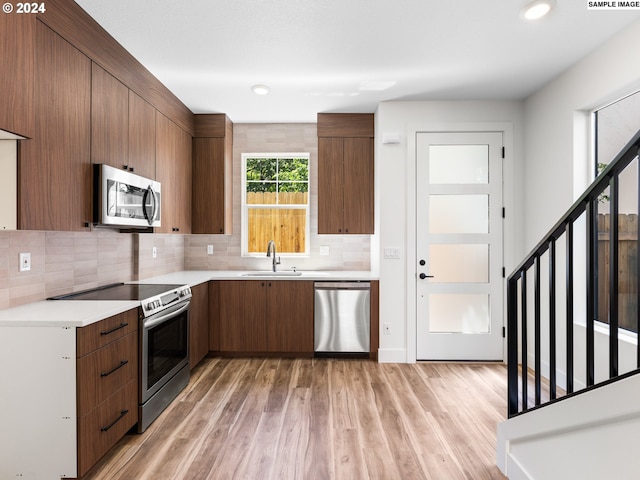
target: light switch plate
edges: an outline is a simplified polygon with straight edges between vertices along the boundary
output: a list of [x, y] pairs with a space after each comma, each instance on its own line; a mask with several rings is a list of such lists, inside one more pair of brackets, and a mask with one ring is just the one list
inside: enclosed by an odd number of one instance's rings
[[207, 245], [207, 254], [209, 255], [213, 255], [214, 251], [214, 246], [212, 245]]
[[156, 258], [157, 256], [157, 247], [153, 246], [155, 247], [152, 247], [152, 258]]
[[384, 250], [384, 258], [387, 259], [399, 259], [400, 257], [400, 248], [394, 247], [385, 247]]
[[21, 272], [26, 271], [30, 271], [31, 269], [31, 258], [30, 253], [20, 253], [19, 256], [20, 262], [19, 269]]

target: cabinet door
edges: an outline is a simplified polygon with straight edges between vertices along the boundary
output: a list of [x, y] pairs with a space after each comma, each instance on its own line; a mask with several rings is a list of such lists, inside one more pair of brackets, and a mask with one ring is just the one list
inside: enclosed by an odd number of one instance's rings
[[343, 172], [345, 186], [343, 192], [344, 204], [343, 208], [344, 228], [344, 233], [357, 234], [374, 234], [374, 171], [373, 138], [360, 137], [358, 138], [344, 138], [343, 153]]
[[161, 184], [162, 205], [161, 226], [156, 232], [160, 233], [190, 233], [191, 199], [191, 137], [161, 113], [156, 112], [156, 178]]
[[36, 20], [34, 15], [1, 14], [0, 19], [0, 64], [4, 73], [0, 76], [0, 91], [2, 91], [3, 99], [0, 109], [0, 129], [31, 138], [34, 134], [34, 106], [33, 102], [34, 90], [34, 32]]
[[343, 213], [344, 204], [343, 197], [344, 185], [343, 162], [343, 138], [321, 137], [318, 141], [318, 234], [332, 234], [343, 233], [344, 218]]
[[177, 231], [182, 234], [187, 234], [191, 233], [192, 197], [192, 138], [187, 132], [176, 126], [177, 130], [176, 134], [177, 138], [176, 165], [177, 169], [176, 176], [176, 195], [175, 200], [177, 207]]
[[93, 164], [106, 164], [121, 169], [129, 167], [128, 152], [128, 88], [95, 63], [92, 63], [91, 124], [91, 159]]
[[190, 368], [192, 369], [206, 356], [209, 351], [209, 306], [208, 283], [203, 284], [192, 287], [192, 295], [189, 316], [190, 321], [189, 328], [189, 336], [190, 340], [189, 349], [189, 354]]
[[148, 103], [135, 93], [129, 90], [129, 94], [128, 113], [129, 117], [128, 126], [128, 150], [129, 166], [134, 169], [134, 172], [145, 177], [152, 179], [156, 178], [156, 150], [155, 108]]
[[193, 172], [192, 217], [193, 221], [192, 233], [201, 234], [221, 234], [225, 232], [225, 138], [193, 138]]
[[268, 351], [272, 352], [293, 353], [313, 353], [313, 317], [314, 313], [313, 304], [314, 299], [313, 282], [307, 281], [283, 281], [268, 281], [267, 318]]
[[36, 77], [34, 104], [37, 111], [34, 139], [21, 142], [19, 177], [19, 229], [74, 231], [88, 230], [91, 219], [90, 109], [91, 79], [91, 61], [41, 22], [36, 21]]
[[220, 350], [224, 352], [267, 352], [266, 305], [266, 281], [247, 281], [239, 280], [237, 281], [224, 281], [219, 284], [221, 301], [219, 322]]

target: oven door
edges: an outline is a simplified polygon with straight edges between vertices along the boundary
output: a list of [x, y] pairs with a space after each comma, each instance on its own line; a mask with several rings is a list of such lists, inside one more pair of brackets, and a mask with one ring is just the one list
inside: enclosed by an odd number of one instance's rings
[[170, 307], [154, 315], [143, 319], [143, 323], [141, 339], [141, 355], [140, 400], [143, 404], [160, 389], [169, 380], [188, 363], [188, 342], [189, 300]]

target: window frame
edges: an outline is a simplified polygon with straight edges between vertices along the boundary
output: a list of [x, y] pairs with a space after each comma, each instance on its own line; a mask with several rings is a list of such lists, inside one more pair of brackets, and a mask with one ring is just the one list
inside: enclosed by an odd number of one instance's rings
[[[289, 257], [295, 258], [306, 257], [310, 257], [311, 210], [310, 206], [311, 202], [311, 156], [310, 152], [250, 152], [241, 154], [241, 174], [240, 178], [241, 188], [241, 257], [263, 257], [266, 253], [267, 244], [263, 252], [254, 252], [252, 253], [248, 251], [248, 214], [249, 208], [266, 209], [297, 209], [305, 211], [305, 233], [304, 252], [281, 252], [276, 242], [277, 256], [286, 258]], [[247, 204], [247, 159], [254, 159], [252, 158], [265, 159], [283, 159], [306, 158], [307, 162], [307, 205], [299, 204]]]

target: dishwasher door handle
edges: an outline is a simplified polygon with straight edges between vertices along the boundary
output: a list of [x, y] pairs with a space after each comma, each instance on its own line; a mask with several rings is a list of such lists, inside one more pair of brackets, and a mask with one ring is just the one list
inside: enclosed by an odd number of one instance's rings
[[317, 290], [370, 290], [370, 282], [315, 282], [313, 287]]

